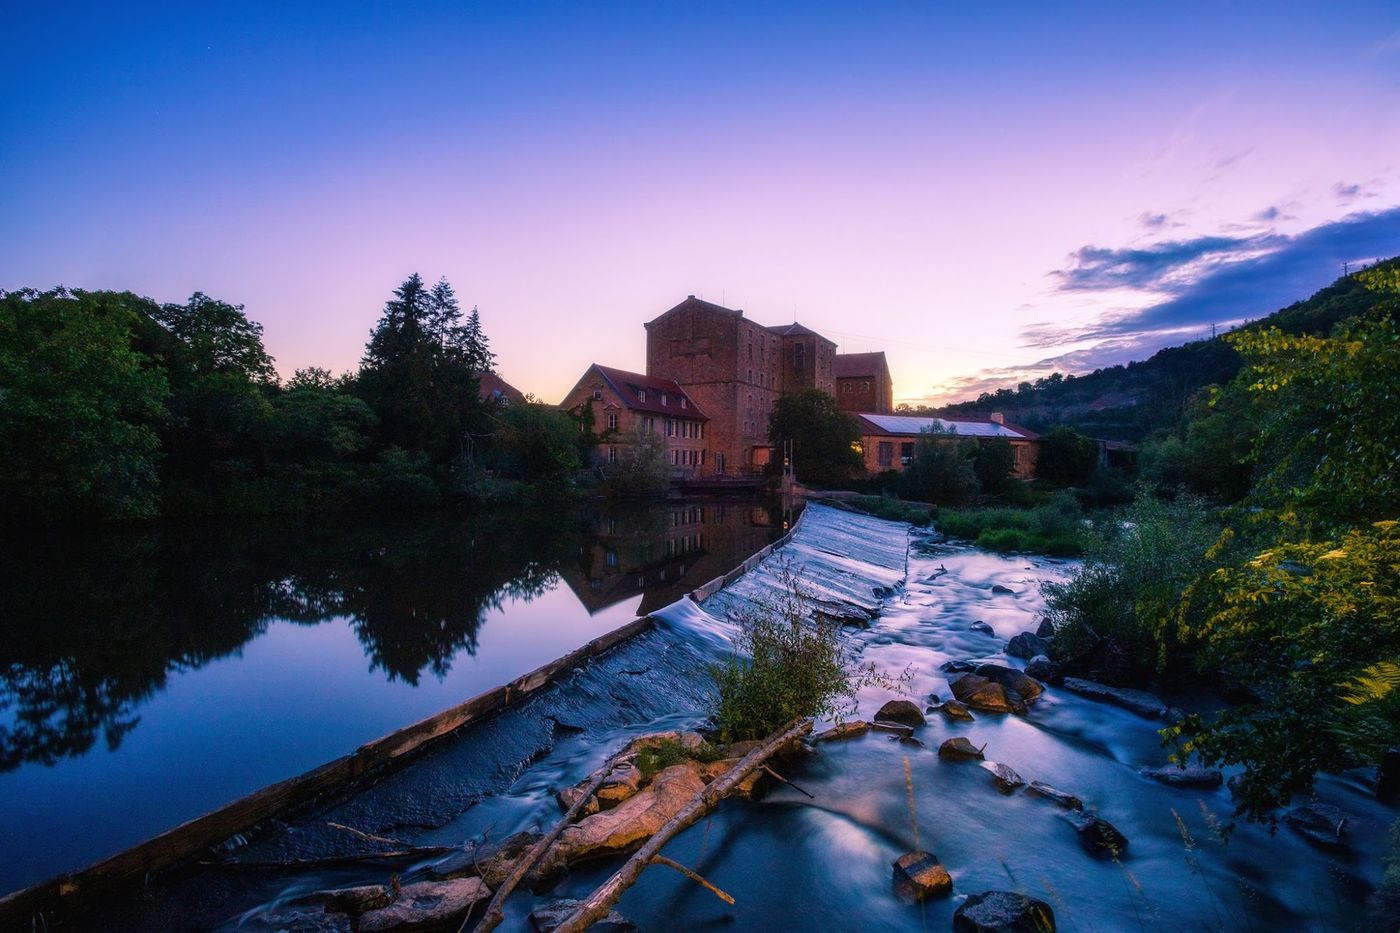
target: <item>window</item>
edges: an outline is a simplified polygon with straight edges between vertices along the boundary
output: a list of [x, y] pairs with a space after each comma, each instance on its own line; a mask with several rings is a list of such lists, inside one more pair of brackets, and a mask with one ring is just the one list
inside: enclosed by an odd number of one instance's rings
[[862, 392], [868, 393], [870, 390], [870, 383], [868, 380], [862, 382]]
[[878, 462], [881, 467], [891, 467], [893, 462], [893, 442], [880, 441], [878, 445]]
[[682, 409], [688, 409], [688, 399], [683, 396], [680, 400], [680, 404]]
[[610, 464], [617, 463], [617, 452], [615, 447], [608, 446], [607, 451], [607, 459]]
[[915, 446], [913, 442], [902, 442], [900, 451], [901, 463], [906, 466], [912, 463], [914, 456], [914, 448]]
[[603, 396], [602, 390], [599, 388], [595, 388], [592, 393], [593, 400], [602, 400]]
[[666, 436], [671, 437], [675, 436], [675, 425], [673, 420], [668, 418], [665, 423], [666, 431]]
[[618, 415], [614, 413], [610, 413], [607, 417], [607, 422], [608, 430], [618, 430]]
[[660, 399], [662, 406], [669, 406], [669, 399], [667, 393], [661, 392]]
[[697, 439], [701, 439], [703, 436], [703, 427], [701, 423], [696, 423], [695, 428], [695, 435]]
[[641, 403], [646, 403], [646, 389], [636, 389], [638, 398]]

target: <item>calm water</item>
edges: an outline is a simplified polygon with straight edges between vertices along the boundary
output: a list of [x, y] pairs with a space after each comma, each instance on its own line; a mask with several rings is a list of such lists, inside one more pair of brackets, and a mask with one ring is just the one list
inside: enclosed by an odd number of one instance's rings
[[783, 513], [773, 506], [731, 500], [635, 504], [563, 514], [488, 514], [399, 525], [172, 529], [72, 540], [11, 542], [0, 561], [0, 822], [6, 838], [25, 842], [0, 846], [0, 893], [82, 866], [268, 784], [309, 769], [366, 742], [524, 673], [724, 572], [782, 532]]

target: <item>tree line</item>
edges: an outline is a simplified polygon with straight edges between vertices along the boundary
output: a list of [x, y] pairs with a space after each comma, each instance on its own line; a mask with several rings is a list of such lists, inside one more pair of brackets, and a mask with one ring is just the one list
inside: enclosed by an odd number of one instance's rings
[[213, 514], [260, 514], [394, 505], [399, 508], [530, 496], [564, 488], [583, 460], [578, 425], [552, 407], [532, 403], [509, 405], [479, 397], [479, 376], [494, 370], [494, 357], [476, 309], [464, 314], [446, 278], [429, 287], [416, 272], [394, 290], [370, 335], [357, 370], [338, 376], [317, 367], [301, 369], [282, 382], [263, 343], [263, 329], [238, 306], [196, 292], [186, 303], [161, 303], [127, 292], [57, 288], [0, 292], [0, 483], [0, 512], [36, 520], [126, 520]]

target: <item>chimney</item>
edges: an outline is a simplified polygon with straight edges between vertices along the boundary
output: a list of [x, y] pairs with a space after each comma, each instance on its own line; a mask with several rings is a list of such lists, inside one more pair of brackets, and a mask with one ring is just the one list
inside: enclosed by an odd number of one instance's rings
[[993, 412], [990, 416], [991, 423], [992, 422], [999, 425], [1005, 423], [1004, 414], [1000, 412]]

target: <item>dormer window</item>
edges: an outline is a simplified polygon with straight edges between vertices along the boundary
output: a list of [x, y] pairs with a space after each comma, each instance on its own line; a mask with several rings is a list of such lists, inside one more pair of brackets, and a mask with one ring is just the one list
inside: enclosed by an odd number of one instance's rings
[[680, 404], [683, 410], [684, 409], [688, 408], [688, 401], [685, 397], [681, 397]]
[[639, 402], [644, 403], [646, 402], [646, 390], [638, 388], [637, 390], [637, 394]]
[[663, 392], [660, 397], [662, 406], [669, 406], [669, 399], [667, 395]]

